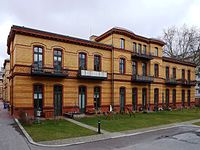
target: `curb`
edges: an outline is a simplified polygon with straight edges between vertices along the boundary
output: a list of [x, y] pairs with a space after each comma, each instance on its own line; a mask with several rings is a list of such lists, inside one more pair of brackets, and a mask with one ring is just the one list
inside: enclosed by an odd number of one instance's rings
[[108, 136], [109, 137], [104, 137], [100, 139], [96, 139], [88, 141], [76, 142], [69, 143], [67, 144], [51, 145], [47, 145], [38, 143], [33, 141], [33, 140], [30, 136], [26, 131], [18, 120], [19, 119], [14, 118], [15, 121], [18, 125], [20, 129], [25, 136], [29, 143], [30, 143], [37, 146], [46, 147], [62, 147], [76, 145], [88, 143], [100, 141], [111, 139], [113, 139], [125, 137], [138, 135], [151, 132], [167, 129], [174, 128], [174, 127], [189, 126], [195, 126], [197, 125], [192, 125], [176, 124], [171, 124], [171, 127], [170, 124], [166, 127], [161, 127], [157, 129], [150, 129], [146, 131], [139, 131], [134, 133], [130, 133], [126, 134], [127, 133], [122, 133], [122, 135], [114, 135], [116, 132], [113, 133], [114, 136], [111, 135], [110, 137]]

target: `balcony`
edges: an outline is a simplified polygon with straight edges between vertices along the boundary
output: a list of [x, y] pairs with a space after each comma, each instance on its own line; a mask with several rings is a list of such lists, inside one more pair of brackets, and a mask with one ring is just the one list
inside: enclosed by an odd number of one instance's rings
[[177, 85], [178, 84], [176, 78], [166, 78], [165, 83], [167, 85]]
[[178, 81], [180, 85], [185, 86], [195, 86], [196, 85], [196, 81], [190, 81], [185, 79], [181, 79]]
[[31, 68], [31, 75], [36, 76], [42, 76], [51, 77], [64, 78], [68, 76], [68, 71], [65, 69], [58, 69], [47, 67], [40, 67], [32, 65]]
[[91, 79], [100, 80], [104, 80], [108, 78], [108, 76], [107, 72], [99, 71], [95, 71], [83, 70], [79, 70], [78, 73], [78, 77], [81, 78]]
[[153, 77], [152, 76], [148, 76], [136, 75], [132, 75], [132, 82], [138, 82], [145, 83], [149, 83], [153, 82]]
[[153, 58], [152, 54], [151, 53], [147, 53], [143, 54], [145, 53], [132, 52], [132, 58], [135, 59], [139, 59], [148, 60], [152, 60]]

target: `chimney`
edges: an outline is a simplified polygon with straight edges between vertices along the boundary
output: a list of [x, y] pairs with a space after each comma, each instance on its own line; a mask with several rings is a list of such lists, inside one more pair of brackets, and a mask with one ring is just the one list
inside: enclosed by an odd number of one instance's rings
[[93, 35], [89, 37], [90, 42], [91, 41], [95, 41], [95, 39], [99, 36]]

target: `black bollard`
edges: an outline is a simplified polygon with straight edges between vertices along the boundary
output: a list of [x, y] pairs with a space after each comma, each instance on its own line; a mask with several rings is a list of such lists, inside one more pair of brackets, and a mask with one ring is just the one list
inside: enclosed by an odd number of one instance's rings
[[98, 134], [101, 134], [100, 128], [101, 124], [100, 120], [98, 120]]

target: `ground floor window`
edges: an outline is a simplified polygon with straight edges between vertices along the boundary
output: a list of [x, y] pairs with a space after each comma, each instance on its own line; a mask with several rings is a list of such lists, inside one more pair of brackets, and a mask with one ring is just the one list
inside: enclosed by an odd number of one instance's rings
[[184, 108], [185, 104], [185, 90], [182, 90], [182, 105]]
[[86, 87], [84, 86], [80, 86], [79, 89], [79, 109], [81, 113], [85, 113], [86, 109]]
[[147, 106], [147, 90], [148, 89], [144, 88], [142, 90], [142, 109], [145, 110], [146, 110]]
[[120, 111], [123, 112], [125, 111], [125, 87], [121, 87], [120, 90]]
[[190, 98], [191, 100], [190, 96], [191, 98], [190, 93], [191, 93], [189, 89], [188, 92], [187, 96], [189, 96], [187, 98], [188, 106], [190, 106]]
[[133, 88], [132, 91], [132, 105], [133, 109], [132, 107], [133, 111], [135, 111], [137, 110], [137, 88]]
[[173, 106], [176, 106], [176, 89], [173, 89], [172, 94], [172, 100]]
[[159, 97], [159, 90], [160, 89], [156, 88], [154, 90], [154, 108], [157, 112], [158, 109]]
[[43, 85], [34, 85], [34, 112], [35, 116], [40, 116], [42, 112], [43, 108]]
[[169, 107], [169, 96], [170, 92], [169, 94], [169, 89], [166, 89], [166, 103], [165, 101], [166, 107]]
[[101, 91], [100, 87], [94, 87], [94, 107], [97, 111], [98, 110], [100, 109], [101, 95]]

